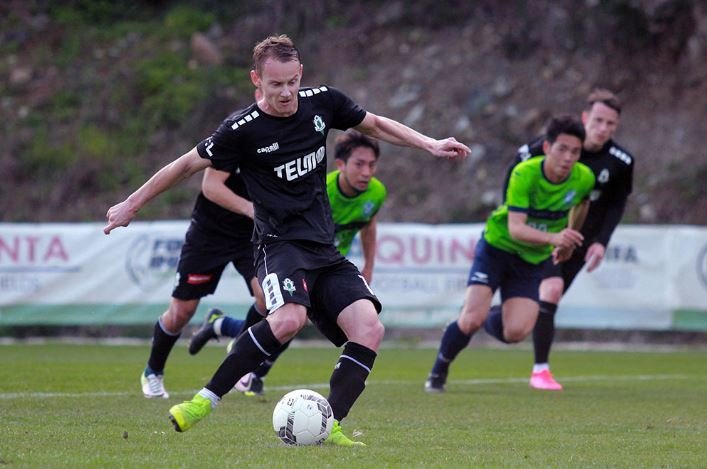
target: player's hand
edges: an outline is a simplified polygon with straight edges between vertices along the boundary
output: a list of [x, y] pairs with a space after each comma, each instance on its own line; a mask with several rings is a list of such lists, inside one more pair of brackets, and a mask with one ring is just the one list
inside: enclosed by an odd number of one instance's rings
[[557, 265], [558, 264], [567, 261], [573, 255], [574, 251], [574, 247], [566, 248], [560, 248], [558, 247], [553, 250], [552, 256], [553, 260], [553, 264]]
[[445, 158], [449, 160], [462, 160], [468, 157], [471, 153], [471, 149], [457, 140], [453, 136], [442, 140], [436, 140], [431, 151], [434, 155], [440, 158]]
[[588, 249], [585, 257], [585, 261], [587, 264], [587, 272], [591, 272], [595, 270], [601, 263], [605, 255], [605, 247], [601, 244], [595, 241]]
[[561, 232], [553, 234], [551, 237], [551, 244], [558, 248], [565, 249], [578, 247], [582, 245], [583, 239], [583, 235], [579, 231], [568, 228], [564, 228]]
[[126, 200], [109, 208], [106, 215], [108, 224], [103, 228], [104, 234], [109, 235], [112, 230], [117, 227], [127, 227], [137, 213], [137, 210], [130, 204], [128, 200]]

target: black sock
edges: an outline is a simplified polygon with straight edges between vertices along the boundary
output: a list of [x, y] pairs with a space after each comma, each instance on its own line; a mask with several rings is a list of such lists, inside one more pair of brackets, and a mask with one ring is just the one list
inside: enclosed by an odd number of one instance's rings
[[159, 375], [163, 374], [167, 359], [174, 345], [180, 337], [180, 333], [172, 335], [164, 331], [159, 320], [155, 323], [150, 354], [147, 364], [149, 371]]
[[533, 330], [533, 340], [535, 359], [535, 364], [544, 363], [548, 363], [551, 346], [554, 339], [555, 329], [555, 324], [554, 317], [559, 305], [543, 301], [540, 301], [540, 308], [538, 318], [535, 326]]
[[269, 357], [264, 360], [253, 372], [257, 376], [260, 378], [264, 378], [270, 370], [279, 356], [290, 346], [291, 340], [284, 344], [276, 351]]
[[205, 387], [220, 398], [231, 390], [240, 377], [253, 370], [264, 360], [270, 357], [274, 351], [279, 349], [281, 345], [272, 332], [270, 325], [267, 321], [261, 321], [244, 332], [236, 342], [231, 352], [224, 360], [210, 381]]
[[503, 331], [503, 324], [502, 307], [499, 305], [493, 305], [490, 309], [486, 320], [483, 325], [486, 332], [500, 341], [504, 343], [510, 343], [505, 338]]
[[241, 331], [241, 333], [250, 327], [256, 324], [266, 317], [259, 313], [255, 307], [255, 304], [252, 304], [248, 311], [246, 315], [245, 322]]
[[339, 421], [346, 417], [354, 403], [363, 391], [365, 387], [365, 382], [372, 368], [377, 354], [372, 350], [362, 345], [352, 342], [347, 342], [331, 376], [330, 383], [330, 393], [328, 399], [333, 411], [334, 418]]
[[448, 325], [443, 335], [437, 357], [430, 374], [438, 376], [446, 376], [451, 362], [455, 359], [459, 352], [465, 348], [469, 343], [473, 334], [469, 335], [464, 334], [459, 328], [457, 321], [455, 320]]

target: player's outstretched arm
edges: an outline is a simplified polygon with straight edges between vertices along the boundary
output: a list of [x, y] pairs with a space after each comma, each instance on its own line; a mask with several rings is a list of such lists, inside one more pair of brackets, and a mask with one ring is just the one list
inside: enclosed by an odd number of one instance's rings
[[472, 152], [467, 146], [452, 137], [440, 140], [433, 139], [401, 123], [389, 118], [368, 112], [363, 120], [355, 129], [367, 135], [387, 142], [392, 144], [417, 148], [427, 151], [435, 156], [452, 160], [464, 159]]
[[127, 226], [132, 220], [140, 209], [155, 197], [178, 183], [210, 165], [210, 161], [199, 156], [198, 151], [194, 148], [188, 152], [162, 168], [137, 190], [130, 195], [127, 199], [109, 208], [106, 215], [107, 223], [103, 231], [107, 236], [115, 227]]
[[247, 216], [252, 219], [254, 218], [254, 210], [252, 202], [238, 195], [234, 192], [226, 185], [226, 180], [231, 176], [229, 172], [222, 171], [211, 168], [206, 168], [202, 181], [202, 191], [206, 198], [226, 209], [239, 214]]

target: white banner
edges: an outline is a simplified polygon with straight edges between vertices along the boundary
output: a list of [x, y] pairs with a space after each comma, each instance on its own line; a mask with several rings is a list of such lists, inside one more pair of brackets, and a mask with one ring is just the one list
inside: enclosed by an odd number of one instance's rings
[[[103, 224], [0, 224], [0, 325], [55, 324], [150, 324], [166, 308], [174, 283], [176, 266], [188, 221], [164, 222], [135, 222], [106, 236], [102, 233]], [[602, 266], [592, 274], [581, 272], [561, 304], [557, 319], [558, 327], [658, 330], [707, 330], [707, 228], [690, 226], [620, 226], [613, 238]], [[435, 225], [379, 223], [377, 260], [372, 287], [385, 306], [381, 318], [387, 326], [437, 327], [456, 317], [462, 301], [476, 242], [483, 224]], [[252, 301], [242, 278], [229, 265], [215, 294], [203, 299], [200, 315], [210, 306], [219, 306], [241, 317]], [[351, 254], [354, 262], [359, 263], [359, 244], [355, 243]]]

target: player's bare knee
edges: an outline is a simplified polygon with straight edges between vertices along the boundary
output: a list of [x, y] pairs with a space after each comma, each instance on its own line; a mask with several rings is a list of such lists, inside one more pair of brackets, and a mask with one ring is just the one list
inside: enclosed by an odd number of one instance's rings
[[371, 326], [368, 331], [368, 335], [373, 343], [375, 344], [375, 347], [370, 347], [376, 350], [383, 339], [385, 332], [385, 328], [380, 320], [376, 320]]
[[504, 335], [504, 339], [509, 343], [516, 343], [520, 342], [525, 339], [529, 335], [529, 331], [514, 329], [509, 329], [505, 328], [503, 333]]
[[190, 301], [183, 301], [173, 299], [170, 303], [169, 307], [166, 312], [162, 315], [161, 319], [163, 327], [169, 332], [175, 334], [180, 332], [192, 318], [196, 310], [197, 303]]
[[267, 319], [275, 336], [280, 342], [284, 342], [294, 337], [304, 326], [307, 319], [306, 312], [295, 309], [290, 309], [286, 310], [279, 310], [269, 315]]
[[351, 321], [343, 325], [344, 330], [349, 340], [365, 346], [373, 350], [377, 350], [383, 338], [386, 329], [374, 311], [370, 314], [361, 314], [357, 316], [356, 321]]
[[551, 303], [558, 304], [562, 297], [564, 288], [563, 283], [561, 279], [557, 279], [556, 281], [551, 279], [544, 281], [541, 285], [540, 292], [540, 296], [543, 301], [546, 301]]
[[478, 330], [482, 325], [486, 318], [486, 315], [476, 312], [469, 310], [462, 310], [461, 314], [457, 321], [459, 329], [464, 333], [468, 335]]

